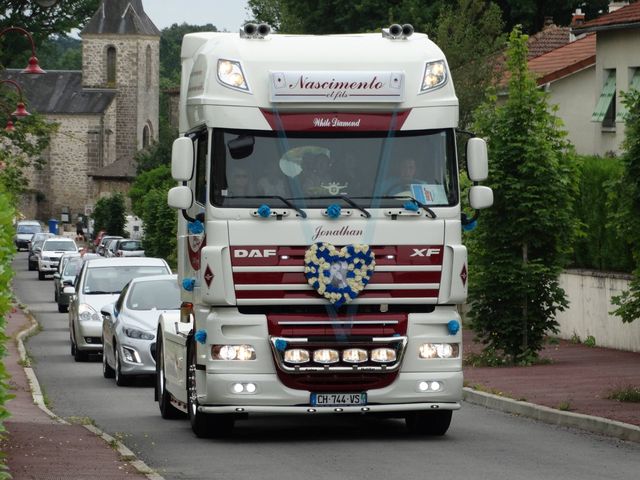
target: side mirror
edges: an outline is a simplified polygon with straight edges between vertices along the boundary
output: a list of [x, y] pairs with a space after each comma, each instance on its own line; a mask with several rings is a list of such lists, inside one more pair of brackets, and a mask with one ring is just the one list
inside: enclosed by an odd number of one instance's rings
[[168, 193], [168, 205], [173, 208], [181, 210], [186, 210], [190, 208], [193, 204], [193, 194], [190, 188], [186, 186], [178, 186], [170, 189]]
[[483, 181], [488, 177], [488, 161], [487, 146], [485, 140], [478, 138], [470, 138], [467, 144], [467, 168], [469, 179], [474, 182]]
[[71, 280], [65, 280], [64, 282], [63, 280], [63, 285], [66, 286], [73, 286], [73, 281]]
[[56, 279], [60, 279], [61, 277], [60, 273], [56, 272], [55, 272], [53, 276], [55, 280]]
[[104, 319], [109, 319], [113, 316], [114, 310], [114, 306], [113, 304], [110, 304], [103, 306], [100, 311], [100, 312]]
[[75, 295], [76, 291], [74, 287], [72, 286], [65, 286], [65, 287], [62, 292], [68, 295]]
[[469, 201], [471, 208], [478, 210], [482, 209], [487, 208], [493, 205], [493, 193], [491, 188], [484, 186], [472, 186], [469, 191]]
[[250, 156], [253, 152], [255, 142], [255, 138], [250, 135], [242, 135], [232, 140], [227, 143], [232, 159], [242, 159]]
[[171, 164], [172, 177], [177, 181], [187, 181], [192, 178], [194, 167], [194, 152], [193, 143], [191, 139], [187, 137], [180, 137], [173, 142], [172, 149], [172, 166]]

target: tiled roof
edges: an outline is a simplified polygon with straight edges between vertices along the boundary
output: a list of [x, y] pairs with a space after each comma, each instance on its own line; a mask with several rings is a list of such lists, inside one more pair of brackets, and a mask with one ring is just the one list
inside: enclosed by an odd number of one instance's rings
[[588, 34], [583, 38], [570, 43], [545, 54], [532, 59], [528, 61], [529, 69], [538, 77], [536, 82], [540, 85], [559, 79], [595, 64], [596, 58], [596, 34]]
[[628, 28], [640, 28], [640, 2], [632, 3], [610, 13], [601, 16], [595, 19], [573, 28], [573, 32], [582, 33], [601, 30]]
[[23, 91], [28, 110], [34, 113], [51, 114], [101, 114], [108, 108], [116, 94], [116, 90], [98, 89], [84, 89], [82, 85], [82, 71], [49, 71], [43, 75], [29, 75], [21, 74], [19, 69], [5, 69], [0, 75], [4, 79], [10, 79], [19, 83]]
[[101, 5], [80, 34], [108, 34], [160, 36], [160, 32], [150, 19], [146, 14], [142, 4], [142, 0], [102, 0]]
[[95, 178], [127, 179], [131, 179], [136, 177], [136, 168], [132, 161], [122, 158], [106, 166], [89, 172], [88, 175]]
[[528, 41], [528, 46], [529, 50], [528, 57], [530, 59], [541, 55], [567, 44], [570, 40], [570, 27], [563, 27], [552, 24], [536, 34], [530, 37]]

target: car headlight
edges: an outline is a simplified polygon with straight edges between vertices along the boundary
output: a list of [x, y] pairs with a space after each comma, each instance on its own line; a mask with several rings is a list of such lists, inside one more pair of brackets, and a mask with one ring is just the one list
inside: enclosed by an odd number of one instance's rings
[[240, 62], [228, 60], [220, 59], [218, 61], [217, 75], [220, 82], [226, 86], [248, 92], [249, 88]]
[[445, 83], [447, 79], [447, 69], [444, 60], [441, 60], [433, 62], [428, 62], [425, 67], [421, 89], [421, 93], [439, 87]]
[[450, 344], [448, 343], [424, 343], [419, 348], [419, 358], [425, 359], [444, 358], [457, 358], [459, 355], [459, 344], [455, 343]]
[[98, 312], [91, 306], [87, 304], [80, 304], [78, 308], [78, 317], [80, 321], [94, 321], [98, 322], [102, 321], [102, 319]]
[[152, 340], [155, 338], [154, 335], [137, 329], [128, 327], [123, 327], [123, 331], [125, 335], [131, 338], [145, 340]]

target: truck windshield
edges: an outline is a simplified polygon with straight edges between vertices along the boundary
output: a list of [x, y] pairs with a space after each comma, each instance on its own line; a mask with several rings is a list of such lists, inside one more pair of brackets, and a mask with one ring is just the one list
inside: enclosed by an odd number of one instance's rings
[[457, 168], [453, 129], [387, 132], [328, 133], [288, 132], [286, 137], [277, 132], [216, 129], [213, 133], [213, 160], [210, 198], [213, 206], [233, 208], [254, 208], [264, 203], [280, 207], [285, 207], [275, 198], [280, 197], [289, 200], [299, 208], [326, 208], [332, 197], [346, 196], [357, 201], [358, 205], [367, 208], [400, 206], [411, 197], [428, 206], [446, 206], [458, 204]]

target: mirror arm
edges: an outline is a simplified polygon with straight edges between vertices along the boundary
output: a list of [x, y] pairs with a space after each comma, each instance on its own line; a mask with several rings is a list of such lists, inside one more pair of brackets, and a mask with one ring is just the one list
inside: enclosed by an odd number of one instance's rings
[[[187, 211], [183, 209], [181, 211], [183, 217], [187, 222], [191, 223], [196, 221], [196, 219], [188, 215]], [[187, 182], [183, 180], [182, 184], [183, 186], [187, 186]]]
[[474, 215], [470, 218], [463, 212], [461, 216], [461, 222], [463, 226], [469, 225], [478, 219], [480, 215], [480, 210], [474, 210]]

